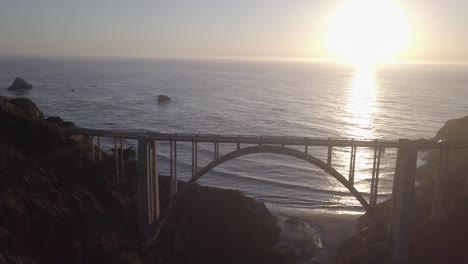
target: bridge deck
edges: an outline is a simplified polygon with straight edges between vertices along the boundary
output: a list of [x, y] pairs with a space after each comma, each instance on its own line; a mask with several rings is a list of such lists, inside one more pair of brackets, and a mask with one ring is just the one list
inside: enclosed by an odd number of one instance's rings
[[[378, 139], [372, 140], [368, 139], [364, 140], [360, 139], [335, 139], [331, 138], [327, 139], [310, 137], [272, 136], [236, 135], [195, 134], [183, 133], [164, 133], [148, 131], [113, 130], [109, 130], [82, 128], [72, 128], [67, 130], [68, 132], [93, 136], [117, 138], [136, 139], [143, 137], [151, 140], [164, 141], [195, 142], [222, 143], [259, 144], [284, 145], [296, 145], [346, 147], [372, 147], [397, 148], [401, 145], [399, 140], [386, 140]], [[448, 147], [452, 149], [464, 149], [468, 148], [468, 141], [442, 141], [419, 139], [411, 141], [421, 149], [434, 149]]]

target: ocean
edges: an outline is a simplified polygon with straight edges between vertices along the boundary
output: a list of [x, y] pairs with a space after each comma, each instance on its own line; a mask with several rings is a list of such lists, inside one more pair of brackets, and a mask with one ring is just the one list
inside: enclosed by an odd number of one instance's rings
[[[33, 100], [46, 115], [59, 116], [81, 127], [109, 129], [140, 129], [163, 132], [212, 134], [293, 136], [317, 138], [393, 139], [405, 138], [414, 139], [433, 137], [447, 120], [468, 115], [468, 66], [443, 64], [408, 64], [379, 66], [373, 69], [328, 62], [255, 60], [256, 61], [192, 59], [134, 59], [50, 58], [2, 57], [0, 61], [0, 95], [28, 97]], [[292, 210], [322, 211], [336, 213], [362, 213], [363, 209], [355, 198], [335, 179], [309, 164], [289, 157], [270, 154], [256, 154], [227, 162], [200, 179], [201, 184], [226, 188], [238, 189], [273, 208]], [[357, 149], [355, 187], [366, 196], [369, 192], [373, 152], [369, 149]], [[396, 152], [388, 149], [383, 155], [379, 188], [379, 201], [387, 199], [391, 192]], [[189, 145], [181, 145], [178, 149], [178, 174], [183, 181], [190, 177], [191, 159]], [[350, 150], [344, 148], [333, 151], [333, 166], [346, 177], [348, 171]], [[15, 92], [6, 90], [17, 75], [35, 86], [29, 92]], [[161, 143], [159, 155], [161, 162], [161, 175], [168, 172], [168, 144]], [[212, 146], [201, 144], [199, 165], [207, 164], [212, 158]], [[158, 94], [166, 94], [174, 100], [169, 103], [157, 104]], [[326, 149], [309, 149], [309, 153], [321, 158], [325, 157]], [[236, 146], [220, 145], [220, 154], [230, 152]], [[135, 142], [125, 142], [128, 147]]]

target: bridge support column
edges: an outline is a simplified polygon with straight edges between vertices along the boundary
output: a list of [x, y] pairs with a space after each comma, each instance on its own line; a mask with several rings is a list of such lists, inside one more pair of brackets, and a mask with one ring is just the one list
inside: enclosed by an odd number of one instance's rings
[[140, 230], [146, 239], [150, 240], [152, 237], [152, 226], [159, 217], [159, 184], [158, 177], [157, 154], [156, 145], [151, 144], [146, 137], [140, 137], [138, 140], [138, 173], [137, 186], [138, 208], [138, 219]]
[[115, 170], [114, 174], [113, 184], [115, 188], [119, 189], [120, 185], [120, 180], [119, 182], [120, 175], [119, 166], [120, 168], [119, 161], [119, 151], [120, 153], [117, 143], [117, 138], [114, 138], [114, 156], [115, 162], [114, 160], [115, 166]]
[[154, 204], [153, 208], [154, 212], [154, 222], [159, 219], [160, 215], [160, 201], [159, 180], [159, 172], [158, 153], [157, 148], [158, 146], [156, 141], [152, 141], [152, 150], [151, 154], [152, 168], [153, 168], [152, 173], [152, 182], [153, 192], [152, 190]]
[[171, 199], [177, 194], [178, 190], [177, 169], [177, 142], [175, 141], [170, 140], [170, 195]]
[[393, 244], [392, 247], [393, 251], [392, 254], [393, 258], [392, 263], [397, 264], [407, 264], [409, 260], [409, 247], [411, 228], [411, 224], [413, 219], [413, 215], [415, 199], [414, 191], [415, 187], [415, 180], [417, 157], [417, 146], [407, 139], [400, 140], [400, 146], [398, 150], [397, 162], [393, 186], [393, 190], [392, 205], [389, 224], [389, 229]]
[[445, 146], [440, 149], [439, 166], [439, 172], [434, 175], [433, 181], [434, 185], [433, 192], [433, 200], [431, 214], [431, 222], [435, 224], [439, 222], [441, 217], [441, 213], [442, 205], [444, 201], [444, 195], [448, 173], [449, 149]]

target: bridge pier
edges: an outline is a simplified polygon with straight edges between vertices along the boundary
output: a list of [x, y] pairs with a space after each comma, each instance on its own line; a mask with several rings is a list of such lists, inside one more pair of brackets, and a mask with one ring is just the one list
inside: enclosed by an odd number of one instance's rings
[[409, 251], [411, 227], [411, 223], [413, 219], [413, 214], [415, 202], [415, 180], [417, 157], [417, 146], [409, 140], [403, 139], [399, 141], [400, 145], [398, 149], [397, 162], [393, 186], [393, 191], [392, 204], [389, 222], [389, 232], [392, 239], [392, 264], [407, 264], [409, 260]]
[[138, 208], [138, 219], [140, 230], [147, 240], [152, 240], [152, 227], [160, 215], [159, 179], [158, 172], [157, 149], [157, 145], [155, 141], [151, 142], [145, 137], [138, 137], [138, 171], [137, 186]]

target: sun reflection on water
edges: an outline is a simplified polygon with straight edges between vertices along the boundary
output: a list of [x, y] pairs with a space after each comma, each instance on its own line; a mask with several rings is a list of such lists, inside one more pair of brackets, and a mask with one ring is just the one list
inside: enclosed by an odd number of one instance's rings
[[[375, 117], [378, 110], [376, 101], [378, 93], [378, 89], [375, 76], [375, 69], [371, 66], [362, 66], [355, 69], [354, 75], [348, 83], [345, 93], [347, 100], [342, 118], [343, 126], [343, 134], [346, 138], [361, 139], [371, 139], [376, 138], [375, 129]], [[373, 149], [358, 149], [356, 154], [355, 169], [355, 186], [357, 190], [363, 193], [368, 193], [370, 189], [370, 184], [367, 179], [371, 177], [371, 171], [373, 163]], [[334, 167], [337, 168], [340, 173], [347, 178], [349, 174], [350, 158], [350, 148], [340, 148], [335, 151], [333, 159], [335, 163]], [[348, 201], [340, 201], [348, 204], [352, 204], [357, 202], [354, 197], [342, 197], [340, 198]], [[337, 187], [343, 190], [344, 186]]]
[[371, 66], [363, 66], [358, 68], [357, 68], [353, 78], [350, 83], [347, 89], [347, 104], [345, 110], [345, 115], [344, 119], [346, 136], [349, 137], [359, 139], [365, 139], [374, 138], [374, 119], [376, 112], [376, 105], [377, 87], [375, 77], [375, 69]]

